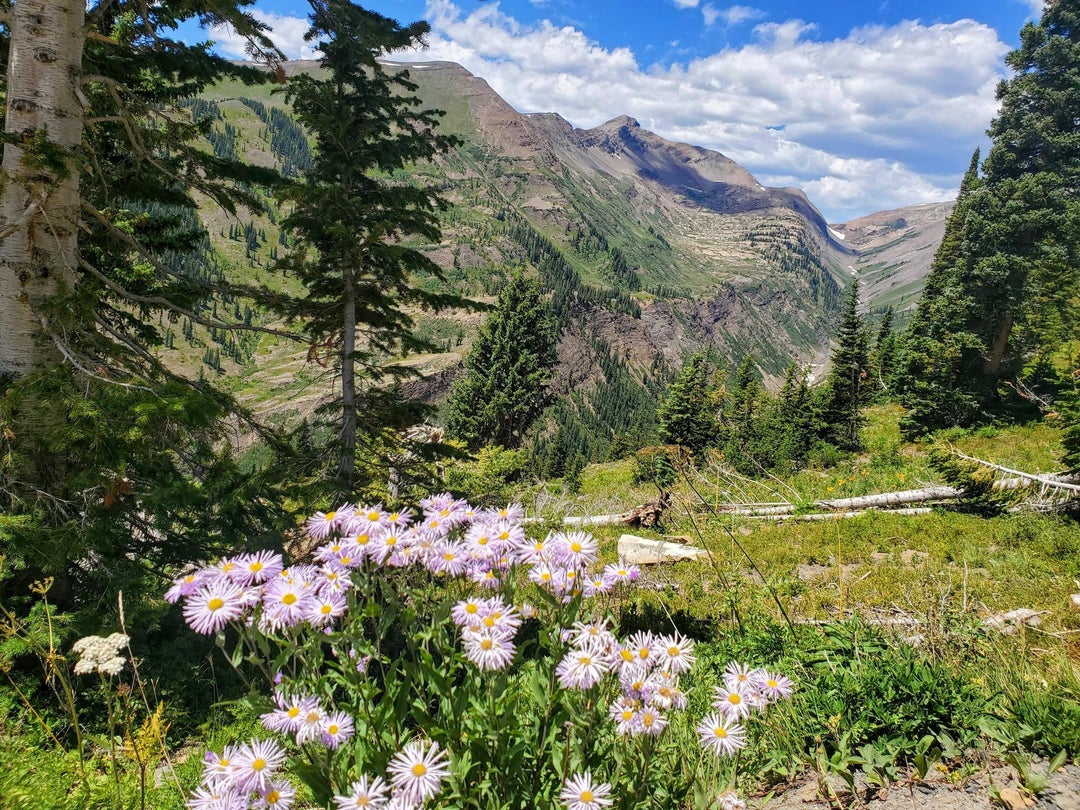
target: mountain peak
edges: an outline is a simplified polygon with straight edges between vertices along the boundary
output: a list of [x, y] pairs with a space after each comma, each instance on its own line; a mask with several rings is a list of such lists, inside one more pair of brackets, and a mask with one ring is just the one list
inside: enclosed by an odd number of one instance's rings
[[632, 128], [640, 128], [640, 123], [635, 119], [626, 115], [620, 115], [608, 121], [596, 128], [596, 130], [605, 131], [619, 130], [625, 127]]

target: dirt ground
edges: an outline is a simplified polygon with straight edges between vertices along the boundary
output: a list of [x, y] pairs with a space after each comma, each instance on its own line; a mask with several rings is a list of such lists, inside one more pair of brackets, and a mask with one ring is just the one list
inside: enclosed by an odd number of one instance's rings
[[[943, 775], [929, 776], [926, 784], [897, 784], [882, 792], [860, 785], [859, 796], [854, 797], [842, 789], [842, 783], [834, 783], [834, 788], [841, 799], [843, 808], [864, 808], [868, 810], [987, 810], [992, 807], [1008, 810], [1080, 810], [1080, 765], [1068, 765], [1055, 772], [1044, 789], [1036, 797], [1025, 796], [1019, 788], [1016, 770], [1005, 764], [976, 774], [960, 782], [952, 782]], [[821, 796], [817, 780], [812, 778], [802, 784], [770, 797], [748, 800], [748, 807], [757, 810], [824, 810], [837, 806]], [[991, 780], [997, 789], [1005, 802], [996, 802], [992, 799]], [[1045, 773], [1046, 762], [1032, 765], [1035, 773]]]

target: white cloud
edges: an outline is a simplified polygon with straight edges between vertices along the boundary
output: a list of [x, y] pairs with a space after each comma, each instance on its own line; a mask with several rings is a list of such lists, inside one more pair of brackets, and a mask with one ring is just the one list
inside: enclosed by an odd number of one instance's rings
[[703, 20], [706, 28], [712, 27], [721, 15], [721, 11], [715, 8], [713, 5], [706, 3], [702, 8]]
[[675, 6], [684, 9], [697, 7], [700, 0], [672, 0]]
[[1041, 18], [1046, 4], [1046, 0], [1020, 0], [1023, 4], [1028, 6], [1031, 17], [1037, 19]]
[[765, 16], [765, 12], [756, 8], [740, 5], [736, 5], [723, 9], [717, 9], [710, 5], [706, 5], [703, 9], [707, 26], [711, 26], [717, 19], [722, 19], [727, 27], [731, 27], [750, 20], [759, 19]]
[[[253, 9], [252, 14], [257, 20], [271, 27], [270, 38], [289, 60], [318, 58], [318, 52], [308, 43], [304, 41], [304, 35], [311, 26], [306, 18], [287, 16]], [[242, 59], [246, 57], [245, 46], [247, 42], [228, 26], [218, 26], [211, 29], [211, 35], [218, 48], [223, 54], [232, 58]]]
[[[889, 207], [941, 200], [953, 193], [973, 149], [984, 142], [984, 132], [996, 110], [994, 92], [1008, 48], [988, 26], [969, 19], [929, 25], [913, 21], [857, 29], [836, 40], [815, 40], [813, 26], [801, 20], [757, 24], [752, 41], [684, 63], [642, 65], [628, 48], [607, 49], [576, 28], [546, 21], [526, 27], [491, 3], [466, 14], [451, 0], [429, 0], [425, 15], [433, 27], [428, 50], [397, 57], [456, 61], [482, 78], [521, 112], [557, 111], [577, 126], [589, 128], [626, 113], [662, 136], [718, 150], [750, 169], [763, 183], [800, 186], [831, 220], [840, 220]], [[277, 35], [295, 49], [307, 22], [281, 17]], [[691, 0], [672, 0], [689, 8]]]

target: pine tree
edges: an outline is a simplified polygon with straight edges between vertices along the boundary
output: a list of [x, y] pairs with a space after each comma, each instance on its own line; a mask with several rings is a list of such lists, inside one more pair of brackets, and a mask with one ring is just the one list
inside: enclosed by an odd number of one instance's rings
[[679, 445], [698, 455], [717, 439], [718, 424], [717, 417], [717, 405], [713, 383], [713, 372], [707, 353], [697, 353], [686, 361], [675, 380], [669, 387], [657, 410], [660, 441], [665, 444]]
[[1047, 4], [1040, 23], [1029, 23], [1020, 31], [1021, 46], [1005, 58], [1015, 75], [998, 86], [999, 113], [987, 131], [993, 141], [975, 188], [964, 189], [938, 257], [909, 335], [909, 357], [905, 365], [912, 382], [903, 399], [911, 411], [905, 432], [912, 433], [949, 424], [972, 424], [1015, 404], [1002, 396], [1003, 383], [1048, 360], [1064, 340], [1073, 339], [1080, 300], [1080, 200], [1076, 192], [1080, 179], [1080, 8], [1077, 0], [1054, 0]]
[[871, 398], [881, 402], [895, 396], [895, 383], [900, 360], [900, 342], [894, 328], [894, 312], [891, 306], [884, 311], [870, 357], [871, 379], [870, 384], [875, 393]]
[[864, 321], [858, 312], [859, 300], [859, 284], [857, 279], [849, 289], [845, 299], [831, 360], [831, 368], [827, 378], [823, 417], [826, 433], [825, 438], [841, 449], [854, 451], [860, 448], [859, 430], [865, 422], [861, 410], [869, 401], [873, 389], [869, 379], [868, 338]]
[[339, 413], [336, 480], [340, 495], [350, 497], [357, 486], [358, 435], [368, 441], [388, 427], [402, 427], [417, 418], [418, 403], [404, 402], [385, 382], [407, 371], [390, 359], [427, 346], [414, 337], [408, 309], [416, 305], [436, 309], [461, 301], [425, 291], [414, 283], [418, 274], [441, 278], [440, 268], [405, 237], [435, 242], [441, 239], [437, 213], [442, 201], [436, 191], [423, 185], [389, 180], [391, 174], [445, 152], [455, 141], [436, 132], [440, 112], [423, 109], [407, 71], [388, 70], [380, 60], [389, 52], [417, 46], [430, 28], [422, 21], [407, 26], [343, 0], [312, 0], [311, 27], [305, 39], [318, 44], [324, 77], [301, 73], [290, 78], [285, 92], [297, 119], [316, 139], [312, 169], [284, 195], [293, 208], [281, 226], [296, 238], [292, 253], [280, 264], [307, 287], [307, 296], [289, 307], [318, 345], [331, 347], [335, 367], [340, 371], [341, 393], [335, 404]]
[[519, 274], [514, 276], [501, 290], [495, 309], [486, 319], [473, 346], [465, 360], [465, 377], [453, 388], [448, 405], [447, 425], [451, 434], [464, 439], [473, 449], [490, 444], [512, 449], [520, 447], [529, 428], [552, 399], [547, 386], [557, 363], [558, 322], [548, 302], [542, 297], [538, 283]]

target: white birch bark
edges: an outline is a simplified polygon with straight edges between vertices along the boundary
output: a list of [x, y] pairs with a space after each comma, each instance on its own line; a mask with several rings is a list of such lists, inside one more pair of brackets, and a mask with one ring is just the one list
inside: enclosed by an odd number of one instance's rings
[[[72, 159], [66, 176], [23, 160], [27, 153], [20, 146], [8, 143], [3, 146], [0, 240], [0, 373], [21, 374], [29, 370], [46, 350], [35, 342], [43, 327], [39, 304], [57, 291], [60, 284], [73, 285], [77, 258], [77, 229], [79, 213], [79, 173]], [[11, 41], [7, 75], [7, 101], [5, 131], [29, 139], [39, 132], [51, 144], [71, 153], [81, 144], [83, 131], [83, 105], [78, 94], [84, 39], [85, 0], [18, 0], [9, 12]]]

